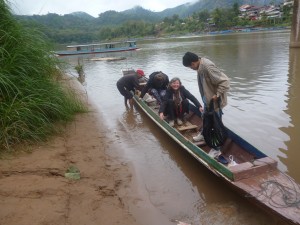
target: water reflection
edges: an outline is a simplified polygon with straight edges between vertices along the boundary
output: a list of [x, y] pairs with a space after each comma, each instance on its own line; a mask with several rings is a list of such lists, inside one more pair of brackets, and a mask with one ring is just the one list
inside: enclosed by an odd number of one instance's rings
[[118, 122], [124, 123], [123, 125], [127, 127], [129, 132], [130, 132], [137, 130], [140, 126], [141, 128], [142, 122], [140, 118], [139, 112], [135, 109], [131, 107], [126, 107], [124, 112], [122, 116], [122, 119]]
[[299, 148], [300, 144], [300, 128], [299, 130], [300, 122], [300, 118], [299, 114], [300, 110], [300, 62], [300, 49], [295, 48], [291, 48], [289, 56], [289, 67], [288, 80], [289, 86], [287, 94], [287, 107], [284, 111], [289, 115], [289, 126], [279, 128], [289, 136], [289, 140], [285, 141], [286, 148], [280, 148], [280, 152], [281, 151], [285, 153], [286, 157], [280, 157], [280, 160], [286, 165], [288, 169], [288, 173], [293, 177], [300, 183], [300, 166], [299, 162], [300, 156]]

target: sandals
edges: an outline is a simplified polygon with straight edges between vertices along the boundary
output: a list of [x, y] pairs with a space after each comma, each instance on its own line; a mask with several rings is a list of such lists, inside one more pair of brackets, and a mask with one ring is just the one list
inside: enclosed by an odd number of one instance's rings
[[220, 154], [218, 156], [217, 154], [214, 158], [214, 159], [223, 164], [229, 166], [227, 167], [231, 167], [237, 165], [239, 164], [234, 160], [232, 155], [229, 155], [229, 161], [224, 155]]
[[216, 160], [221, 163], [225, 165], [227, 165], [229, 163], [227, 159], [221, 154], [219, 156], [215, 157]]
[[219, 162], [226, 165], [230, 162], [224, 157], [226, 156], [223, 156], [220, 150], [217, 150], [213, 148], [209, 151], [208, 155], [213, 158], [217, 160]]

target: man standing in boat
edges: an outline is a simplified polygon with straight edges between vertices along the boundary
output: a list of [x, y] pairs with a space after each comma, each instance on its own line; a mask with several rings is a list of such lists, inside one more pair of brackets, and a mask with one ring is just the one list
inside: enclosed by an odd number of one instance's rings
[[143, 70], [138, 69], [135, 74], [130, 75], [126, 75], [120, 78], [117, 82], [117, 87], [120, 93], [120, 94], [124, 96], [125, 106], [127, 106], [127, 102], [129, 102], [129, 103], [132, 108], [133, 104], [133, 94], [130, 92], [133, 91], [138, 90], [139, 86], [139, 79], [145, 76]]
[[[213, 62], [206, 58], [200, 57], [194, 53], [190, 52], [186, 52], [183, 58], [183, 65], [197, 71], [197, 77], [199, 90], [204, 104], [204, 108], [201, 105], [199, 109], [202, 114], [205, 108], [207, 107], [212, 99], [216, 104], [219, 100], [221, 109], [226, 106], [227, 102], [227, 93], [230, 87], [229, 79]], [[202, 141], [205, 139], [200, 131], [199, 134], [192, 139], [195, 141]]]

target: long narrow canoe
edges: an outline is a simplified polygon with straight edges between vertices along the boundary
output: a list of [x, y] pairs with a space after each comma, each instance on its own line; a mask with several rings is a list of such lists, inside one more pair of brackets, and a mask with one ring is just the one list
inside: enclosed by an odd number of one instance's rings
[[[217, 176], [228, 183], [241, 194], [251, 201], [265, 210], [277, 216], [282, 220], [291, 224], [300, 224], [300, 187], [292, 178], [278, 169], [277, 165], [277, 161], [269, 157], [228, 128], [228, 137], [225, 143], [221, 148], [222, 155], [229, 161], [233, 160], [236, 164], [223, 164], [208, 154], [212, 149], [203, 142], [194, 142], [192, 137], [196, 135], [198, 131], [202, 126], [202, 120], [198, 109], [194, 106], [190, 104], [190, 113], [184, 117], [184, 125], [178, 126], [176, 123], [173, 128], [165, 121], [160, 119], [158, 113], [158, 106], [154, 103], [157, 101], [149, 101], [140, 99], [138, 95], [134, 95], [135, 102], [144, 113], [168, 135], [184, 149]], [[123, 75], [130, 74], [130, 71], [123, 71]]]

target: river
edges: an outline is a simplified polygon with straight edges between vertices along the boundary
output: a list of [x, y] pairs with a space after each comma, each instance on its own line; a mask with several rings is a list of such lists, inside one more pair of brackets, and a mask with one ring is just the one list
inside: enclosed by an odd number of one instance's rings
[[[79, 62], [83, 64], [85, 73], [85, 79], [83, 83], [89, 97], [99, 110], [99, 116], [103, 117], [108, 130], [108, 135], [118, 147], [113, 154], [122, 156], [134, 169], [135, 173], [134, 180], [136, 187], [132, 194], [128, 207], [141, 225], [174, 224], [175, 220], [183, 221], [193, 224], [266, 224], [276, 224], [278, 220], [255, 207], [244, 197], [237, 195], [231, 188], [210, 172], [166, 135], [144, 114], [137, 108], [130, 110], [125, 108], [123, 100], [116, 87], [117, 80], [122, 76], [121, 70], [126, 68], [143, 69], [147, 76], [156, 71], [163, 71], [171, 78], [176, 76], [181, 78], [183, 85], [200, 100], [200, 95], [198, 90], [196, 72], [182, 66], [182, 57], [186, 51], [192, 51], [203, 57], [211, 59], [231, 79], [231, 88], [228, 98], [228, 104], [225, 108], [223, 118], [224, 124], [262, 151], [279, 162], [278, 166], [280, 170], [287, 173], [300, 183], [300, 153], [299, 149], [300, 143], [300, 49], [289, 49], [290, 32], [285, 31], [274, 32], [241, 33], [224, 35], [174, 38], [139, 41], [137, 44], [140, 49], [134, 52], [112, 53], [104, 55], [90, 55], [82, 57], [60, 57], [70, 63], [69, 73], [75, 76], [74, 66]], [[102, 57], [126, 57], [126, 60], [109, 62], [105, 61], [92, 61], [88, 59]]]

